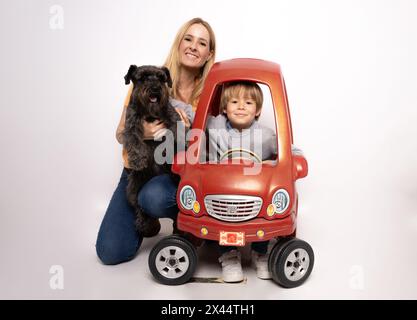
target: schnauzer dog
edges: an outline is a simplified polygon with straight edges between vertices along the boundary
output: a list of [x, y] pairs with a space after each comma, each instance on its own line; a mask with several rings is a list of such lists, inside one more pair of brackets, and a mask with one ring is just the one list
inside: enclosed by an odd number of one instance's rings
[[151, 237], [159, 233], [161, 227], [158, 219], [153, 218], [144, 213], [137, 200], [139, 191], [145, 183], [155, 176], [164, 173], [171, 173], [171, 166], [167, 163], [162, 164], [157, 164], [154, 158], [155, 150], [163, 141], [143, 140], [143, 120], [150, 122], [158, 119], [165, 125], [166, 129], [170, 131], [174, 136], [174, 147], [176, 143], [177, 121], [181, 121], [180, 116], [170, 104], [169, 99], [169, 87], [173, 86], [169, 70], [165, 67], [160, 68], [155, 66], [143, 66], [139, 67], [131, 65], [125, 77], [125, 83], [128, 84], [132, 81], [133, 85], [133, 89], [128, 107], [126, 113], [125, 129], [123, 133], [124, 138], [123, 140], [125, 149], [126, 149], [130, 168], [128, 176], [127, 197], [130, 204], [135, 208], [136, 218], [136, 227], [143, 237]]

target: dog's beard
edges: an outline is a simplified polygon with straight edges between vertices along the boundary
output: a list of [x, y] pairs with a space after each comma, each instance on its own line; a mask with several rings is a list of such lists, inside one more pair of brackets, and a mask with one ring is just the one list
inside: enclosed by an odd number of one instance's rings
[[163, 108], [160, 106], [167, 106], [169, 102], [169, 97], [168, 92], [156, 92], [154, 93], [145, 91], [137, 95], [139, 108], [138, 112], [146, 115], [147, 118], [152, 119], [158, 119], [162, 117]]

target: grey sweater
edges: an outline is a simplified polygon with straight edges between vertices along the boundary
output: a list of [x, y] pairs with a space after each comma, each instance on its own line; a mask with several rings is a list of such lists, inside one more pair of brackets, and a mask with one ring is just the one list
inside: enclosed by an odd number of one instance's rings
[[172, 107], [176, 108], [183, 109], [187, 115], [187, 116], [190, 120], [191, 124], [193, 122], [195, 114], [192, 110], [192, 106], [183, 102], [182, 101], [171, 98], [170, 97], [169, 101]]
[[222, 115], [215, 116], [217, 117], [210, 116], [208, 120], [207, 127], [209, 142], [208, 156], [209, 161], [217, 161], [221, 159], [225, 152], [231, 149], [244, 149], [252, 151], [256, 154], [263, 160], [273, 159], [273, 157], [277, 154], [276, 135], [273, 129], [262, 126], [256, 119], [249, 128], [240, 131], [232, 127], [226, 116]]

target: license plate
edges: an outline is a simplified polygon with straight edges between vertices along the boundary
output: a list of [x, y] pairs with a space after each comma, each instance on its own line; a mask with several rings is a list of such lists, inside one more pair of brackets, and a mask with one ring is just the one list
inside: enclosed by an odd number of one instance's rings
[[245, 244], [245, 233], [243, 232], [230, 232], [220, 231], [220, 235], [219, 244], [227, 246], [231, 245], [236, 246], [244, 246]]

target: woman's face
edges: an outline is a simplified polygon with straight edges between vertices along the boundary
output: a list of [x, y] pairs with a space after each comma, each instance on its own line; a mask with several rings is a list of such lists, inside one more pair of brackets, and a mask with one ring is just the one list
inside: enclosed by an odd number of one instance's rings
[[193, 24], [187, 29], [183, 38], [180, 43], [179, 49], [180, 61], [181, 65], [184, 67], [199, 69], [209, 60], [212, 54], [210, 51], [210, 36], [208, 31], [203, 25], [199, 24]]

